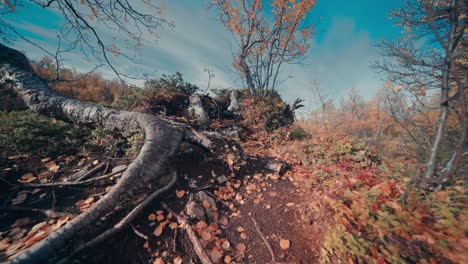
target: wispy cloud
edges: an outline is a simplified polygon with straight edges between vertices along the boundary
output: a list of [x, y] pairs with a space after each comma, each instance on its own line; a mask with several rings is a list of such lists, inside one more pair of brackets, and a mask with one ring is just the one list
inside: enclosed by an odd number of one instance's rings
[[[205, 87], [208, 79], [205, 68], [212, 70], [216, 76], [212, 83], [212, 87], [217, 88], [239, 87], [238, 78], [231, 68], [231, 48], [235, 46], [232, 37], [215, 18], [214, 12], [206, 11], [204, 3], [185, 0], [180, 1], [167, 1], [165, 15], [174, 22], [175, 28], [161, 28], [159, 33], [160, 37], [156, 44], [146, 43], [139, 52], [138, 64], [134, 64], [121, 57], [113, 57], [112, 61], [121, 70], [128, 73], [151, 73], [155, 76], [165, 73], [181, 72], [188, 81], [195, 83], [201, 87]], [[373, 46], [373, 40], [367, 31], [356, 26], [353, 17], [331, 17], [325, 31], [320, 33], [319, 41], [313, 41], [311, 51], [308, 57], [304, 60], [303, 64], [287, 65], [283, 71], [284, 76], [292, 75], [293, 79], [288, 79], [278, 90], [289, 102], [298, 97], [306, 99], [308, 104], [307, 111], [314, 107], [312, 102], [313, 94], [311, 88], [312, 81], [318, 79], [323, 86], [337, 97], [344, 95], [349, 88], [355, 87], [361, 91], [363, 95], [370, 99], [381, 86], [382, 82], [376, 74], [369, 69], [369, 61], [378, 54]], [[46, 48], [53, 50], [58, 43], [55, 24], [36, 23], [25, 16], [19, 16], [14, 22], [16, 27], [25, 32], [29, 31], [31, 37]], [[93, 68], [95, 64], [85, 59], [80, 52], [66, 54], [66, 64], [81, 71], [85, 71]], [[104, 42], [124, 45], [125, 39], [119, 39], [118, 34], [103, 27], [101, 31]], [[45, 55], [42, 51], [31, 47], [23, 42], [17, 42], [19, 49], [27, 50], [30, 56], [36, 58]], [[109, 67], [100, 69], [103, 75], [109, 78], [115, 78]], [[45, 15], [47, 10], [38, 10]]]

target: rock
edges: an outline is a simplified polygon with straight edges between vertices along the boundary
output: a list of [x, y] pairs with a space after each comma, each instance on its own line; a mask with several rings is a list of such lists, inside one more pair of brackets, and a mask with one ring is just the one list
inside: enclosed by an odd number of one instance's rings
[[189, 117], [194, 119], [195, 121], [201, 125], [207, 125], [209, 121], [209, 117], [203, 106], [201, 99], [199, 94], [194, 93], [190, 96], [189, 100], [188, 115]]
[[204, 208], [200, 205], [192, 201], [188, 203], [185, 210], [186, 210], [187, 215], [191, 216], [189, 217], [200, 219], [200, 220], [205, 218], [205, 213]]
[[115, 167], [114, 167], [111, 172], [113, 173], [119, 171], [121, 171], [127, 168], [127, 165], [119, 165]]
[[271, 171], [280, 174], [278, 175], [283, 175], [289, 167], [288, 164], [282, 161], [276, 160], [272, 160], [267, 163], [267, 169]]
[[224, 175], [220, 176], [215, 179], [217, 180], [219, 184], [222, 184], [228, 181], [228, 178]]
[[239, 96], [239, 92], [236, 90], [232, 90], [230, 96], [230, 103], [228, 107], [228, 111], [235, 113], [239, 112], [240, 108], [239, 101], [238, 102]]
[[211, 206], [216, 206], [216, 204], [213, 198], [209, 196], [203, 191], [199, 191], [195, 196], [195, 198], [198, 203], [202, 203], [203, 201], [207, 201], [209, 202]]
[[240, 137], [239, 130], [237, 129], [226, 129], [221, 131], [223, 135], [224, 135], [236, 141], [240, 141]]

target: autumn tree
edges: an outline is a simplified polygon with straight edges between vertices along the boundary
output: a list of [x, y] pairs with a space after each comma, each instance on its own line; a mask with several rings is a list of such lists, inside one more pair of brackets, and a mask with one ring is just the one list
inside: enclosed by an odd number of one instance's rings
[[[281, 69], [284, 64], [296, 62], [306, 54], [310, 46], [309, 42], [313, 31], [312, 25], [307, 20], [310, 13], [316, 2], [315, 0], [279, 0], [271, 1], [271, 6], [267, 7], [261, 0], [212, 0], [213, 5], [219, 9], [219, 17], [225, 28], [233, 34], [238, 48], [233, 55], [233, 66], [239, 73], [246, 86], [252, 95], [261, 96], [266, 96], [281, 83]], [[271, 14], [266, 10], [271, 7]]]
[[[384, 41], [379, 45], [383, 59], [377, 62], [373, 66], [387, 74], [390, 80], [398, 91], [404, 89], [413, 95], [413, 104], [438, 109], [439, 115], [435, 124], [432, 138], [429, 142], [424, 175], [420, 186], [427, 188], [434, 181], [439, 183], [452, 177], [460, 167], [464, 155], [465, 155], [467, 125], [466, 100], [467, 75], [468, 69], [466, 48], [467, 44], [466, 31], [466, 21], [467, 8], [466, 1], [458, 0], [416, 0], [407, 2], [406, 6], [393, 12], [393, 16], [398, 19], [400, 25], [404, 26], [406, 34], [396, 41]], [[458, 141], [454, 147], [452, 157], [438, 170], [436, 165], [441, 165], [439, 155], [450, 115], [456, 115], [461, 124], [458, 133]], [[438, 98], [436, 100], [420, 100], [424, 97]], [[435, 104], [426, 104], [424, 102], [438, 102]], [[415, 41], [419, 41], [420, 45], [415, 45]]]

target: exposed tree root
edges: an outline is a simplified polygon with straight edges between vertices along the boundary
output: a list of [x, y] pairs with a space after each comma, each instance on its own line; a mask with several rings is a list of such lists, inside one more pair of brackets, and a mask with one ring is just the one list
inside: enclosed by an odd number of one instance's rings
[[194, 250], [200, 261], [204, 264], [213, 264], [213, 263], [210, 258], [206, 253], [202, 244], [198, 238], [195, 232], [187, 221], [181, 216], [168, 207], [168, 206], [165, 202], [161, 202], [162, 207], [172, 214], [176, 218], [178, 222], [187, 233], [187, 234], [189, 238], [192, 243]]
[[150, 180], [158, 180], [161, 168], [178, 148], [183, 138], [184, 131], [165, 122], [156, 116], [136, 112], [122, 111], [107, 108], [89, 103], [85, 103], [59, 96], [50, 90], [45, 82], [34, 73], [26, 57], [17, 51], [0, 44], [0, 84], [12, 89], [20, 96], [30, 109], [38, 113], [82, 125], [101, 127], [106, 130], [120, 133], [126, 137], [139, 132], [143, 132], [145, 136], [145, 142], [137, 157], [123, 173], [122, 177], [112, 190], [90, 208], [58, 230], [19, 254], [16, 258], [12, 259], [9, 263], [44, 263], [51, 260], [61, 252], [69, 241], [77, 237], [79, 233], [115, 209], [116, 205], [125, 204], [132, 200], [140, 190], [144, 188]]
[[63, 259], [60, 263], [67, 263], [70, 259], [72, 257], [78, 253], [86, 248], [94, 246], [104, 241], [117, 233], [121, 231], [130, 224], [146, 206], [152, 202], [156, 198], [160, 195], [174, 186], [177, 180], [177, 176], [176, 172], [174, 172], [171, 180], [168, 184], [149, 195], [144, 201], [139, 204], [122, 219], [110, 229], [99, 235], [93, 239], [77, 248], [67, 258]]

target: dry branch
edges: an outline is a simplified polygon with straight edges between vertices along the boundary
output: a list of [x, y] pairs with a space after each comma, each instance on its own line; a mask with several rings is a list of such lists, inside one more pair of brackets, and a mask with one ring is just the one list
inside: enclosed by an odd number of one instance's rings
[[276, 260], [274, 252], [269, 242], [266, 238], [261, 231], [259, 226], [256, 220], [252, 217], [250, 217], [250, 218], [254, 224], [255, 227], [257, 232], [263, 241], [267, 248], [271, 256], [273, 264], [277, 263]]
[[168, 206], [165, 202], [161, 202], [162, 207], [172, 214], [177, 220], [180, 226], [181, 225], [185, 230], [190, 240], [191, 241], [195, 252], [198, 257], [203, 264], [213, 264], [213, 263], [206, 253], [202, 244], [198, 238], [195, 232], [190, 225], [183, 217], [176, 213], [171, 209]]
[[20, 185], [20, 187], [25, 188], [41, 188], [52, 187], [50, 188], [59, 187], [69, 187], [85, 185], [90, 184], [96, 181], [114, 176], [125, 171], [125, 169], [123, 169], [114, 172], [97, 177], [82, 181], [70, 182], [61, 182], [51, 183], [31, 184], [26, 184]]

